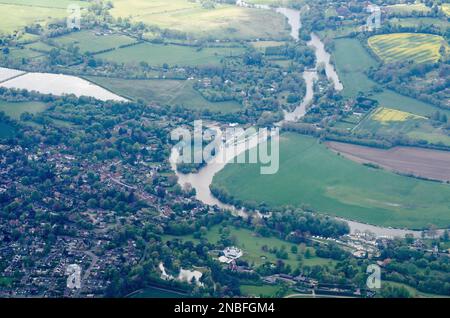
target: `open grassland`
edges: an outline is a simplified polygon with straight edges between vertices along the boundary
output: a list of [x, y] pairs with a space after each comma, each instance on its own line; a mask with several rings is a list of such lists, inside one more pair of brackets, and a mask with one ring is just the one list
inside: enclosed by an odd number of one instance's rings
[[76, 4], [83, 8], [87, 6], [88, 2], [84, 1], [60, 0], [57, 1], [53, 0], [0, 0], [0, 34], [3, 33], [8, 34], [23, 28], [24, 27], [29, 24], [36, 23], [45, 23], [53, 19], [59, 18], [63, 18], [67, 16], [67, 8], [69, 4]]
[[47, 53], [51, 51], [54, 47], [43, 42], [37, 41], [39, 42], [34, 42], [26, 45], [25, 44], [24, 49]]
[[382, 92], [373, 94], [372, 98], [378, 101], [380, 105], [388, 106], [390, 108], [398, 110], [415, 114], [415, 115], [429, 117], [437, 111], [450, 115], [450, 111], [440, 108], [434, 106], [416, 99], [399, 94], [391, 90], [386, 89]]
[[134, 21], [143, 22], [149, 25], [155, 25], [163, 28], [176, 30], [202, 37], [246, 39], [288, 37], [288, 32], [285, 27], [285, 21], [283, 17], [271, 11], [238, 7], [233, 5], [218, 4], [214, 4], [214, 8], [204, 8], [201, 3], [187, 0], [155, 0], [151, 1], [143, 0], [113, 0], [114, 8], [111, 13], [115, 17], [120, 17], [124, 18], [129, 17]]
[[401, 14], [404, 13], [408, 14], [413, 12], [415, 11], [420, 13], [424, 13], [429, 12], [432, 10], [424, 4], [422, 3], [415, 3], [413, 4], [399, 4], [391, 5], [387, 6], [387, 8], [388, 12]]
[[266, 298], [269, 297], [274, 297], [279, 290], [280, 290], [280, 286], [274, 285], [241, 285], [240, 288], [241, 293], [245, 296], [260, 297]]
[[345, 24], [338, 26], [336, 29], [326, 28], [323, 30], [317, 32], [320, 36], [322, 38], [330, 38], [332, 39], [340, 37], [344, 37], [349, 35], [354, 32], [358, 32], [358, 27], [354, 25], [350, 24]]
[[443, 29], [444, 31], [448, 24], [448, 23], [445, 19], [426, 17], [410, 17], [406, 18], [393, 18], [389, 20], [390, 23], [394, 25], [398, 25], [404, 27], [416, 27], [420, 25], [433, 25]]
[[441, 128], [434, 127], [428, 118], [384, 107], [380, 107], [362, 121], [355, 129], [356, 132], [369, 132], [380, 136], [389, 137], [401, 134], [413, 140], [420, 141], [425, 141], [431, 144], [450, 146], [450, 136]]
[[154, 103], [160, 105], [179, 106], [197, 110], [202, 110], [206, 109], [215, 112], [227, 113], [237, 111], [241, 109], [241, 105], [235, 101], [223, 102], [210, 102], [201, 96], [193, 87], [192, 81], [174, 80], [127, 80], [114, 78], [94, 77], [85, 77], [89, 80], [119, 95], [123, 96], [132, 100], [136, 100], [140, 99], [150, 104]]
[[93, 31], [86, 30], [86, 31], [75, 32], [62, 36], [58, 37], [52, 40], [59, 46], [63, 46], [67, 47], [71, 44], [80, 48], [80, 51], [84, 53], [87, 52], [95, 53], [101, 51], [116, 48], [136, 42], [133, 38], [123, 35], [119, 34], [97, 34]]
[[382, 123], [391, 122], [403, 122], [408, 120], [423, 119], [427, 119], [424, 117], [418, 116], [413, 114], [388, 108], [383, 107], [379, 107], [372, 115], [370, 119], [378, 121]]
[[171, 66], [179, 65], [180, 66], [215, 65], [220, 64], [221, 60], [226, 57], [241, 55], [244, 51], [243, 47], [233, 48], [235, 47], [223, 48], [206, 48], [200, 49], [196, 47], [177, 45], [171, 45], [153, 44], [148, 42], [104, 53], [98, 55], [98, 57], [120, 63], [141, 62], [146, 62], [150, 65], [157, 66], [161, 66], [165, 63]]
[[44, 103], [40, 102], [8, 102], [0, 100], [0, 112], [4, 112], [8, 116], [16, 120], [20, 119], [20, 114], [27, 112], [31, 114], [36, 114], [45, 110], [48, 107]]
[[259, 165], [242, 164], [229, 164], [213, 179], [213, 184], [228, 191], [234, 198], [249, 202], [264, 202], [270, 206], [309, 206], [320, 212], [377, 225], [414, 228], [422, 228], [431, 223], [446, 228], [450, 223], [450, 186], [398, 175], [385, 171], [364, 166], [343, 158], [332, 152], [314, 138], [295, 134], [285, 134], [281, 136], [280, 153], [280, 168], [278, 173], [273, 175], [261, 175]]
[[19, 48], [15, 48], [11, 49], [10, 50], [8, 54], [4, 54], [1, 50], [0, 53], [0, 58], [4, 58], [6, 57], [11, 60], [16, 61], [20, 61], [23, 59], [34, 59], [40, 57], [44, 55], [44, 53], [39, 52], [32, 50], [28, 47], [24, 47], [23, 49]]
[[401, 33], [397, 33], [391, 34], [376, 35], [368, 39], [368, 43], [370, 47], [380, 59], [387, 63], [402, 62], [400, 61], [412, 60], [416, 63], [436, 62], [441, 58], [440, 49], [442, 45], [448, 46], [442, 36], [427, 34]]
[[344, 86], [343, 94], [348, 97], [354, 97], [360, 92], [366, 92], [372, 90], [377, 84], [371, 80], [363, 73], [371, 67], [375, 67], [378, 63], [366, 51], [357, 39], [342, 38], [344, 39], [335, 39], [335, 48], [333, 53], [333, 57], [336, 67], [336, 69]]
[[267, 48], [274, 47], [278, 47], [283, 46], [287, 43], [286, 42], [278, 41], [255, 41], [250, 44], [256, 49], [264, 53]]

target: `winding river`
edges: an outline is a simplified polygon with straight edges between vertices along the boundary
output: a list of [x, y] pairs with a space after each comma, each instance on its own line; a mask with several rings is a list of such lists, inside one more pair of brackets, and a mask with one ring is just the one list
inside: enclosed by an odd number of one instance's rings
[[[176, 166], [180, 156], [178, 148], [173, 147], [170, 159], [171, 166], [178, 176], [178, 182], [182, 187], [189, 183], [196, 191], [196, 198], [206, 204], [233, 211], [235, 214], [244, 216], [248, 215], [246, 211], [238, 209], [233, 206], [223, 203], [213, 196], [210, 189], [214, 176], [226, 166], [226, 162], [216, 162], [210, 163], [197, 173], [188, 174], [184, 174], [177, 172]], [[308, 107], [312, 101], [314, 96], [314, 84], [318, 77], [317, 70], [318, 65], [323, 64], [328, 78], [333, 83], [337, 91], [343, 90], [343, 86], [334, 67], [330, 62], [330, 55], [325, 49], [325, 45], [316, 34], [311, 34], [311, 39], [307, 44], [314, 48], [316, 53], [317, 64], [315, 69], [305, 71], [303, 76], [307, 85], [307, 90], [303, 102], [292, 112], [285, 112], [285, 117], [284, 121], [296, 121], [304, 116]], [[415, 231], [380, 227], [344, 219], [338, 217], [337, 219], [348, 223], [352, 233], [358, 232], [369, 231], [379, 236], [398, 237], [403, 237], [407, 234], [411, 234], [417, 237], [421, 237], [421, 231]], [[299, 39], [299, 31], [301, 27], [300, 11], [287, 8], [277, 8], [276, 11], [287, 18], [292, 30], [291, 35], [297, 42]], [[241, 143], [235, 153], [235, 157], [258, 145], [257, 137], [250, 137], [246, 147], [246, 143]], [[230, 151], [225, 143], [221, 143], [217, 153], [217, 157], [221, 158], [223, 154]], [[246, 2], [240, 1], [237, 5], [247, 6]], [[266, 6], [259, 6], [260, 9], [271, 9]], [[212, 124], [211, 128], [218, 129], [217, 124]], [[230, 162], [233, 158], [227, 157]]]

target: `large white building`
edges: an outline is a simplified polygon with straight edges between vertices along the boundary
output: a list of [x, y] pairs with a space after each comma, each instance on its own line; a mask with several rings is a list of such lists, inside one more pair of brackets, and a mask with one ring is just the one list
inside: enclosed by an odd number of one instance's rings
[[223, 252], [224, 255], [219, 257], [219, 261], [223, 263], [227, 263], [228, 264], [238, 259], [243, 256], [243, 254], [242, 250], [236, 247], [228, 247], [224, 249]]

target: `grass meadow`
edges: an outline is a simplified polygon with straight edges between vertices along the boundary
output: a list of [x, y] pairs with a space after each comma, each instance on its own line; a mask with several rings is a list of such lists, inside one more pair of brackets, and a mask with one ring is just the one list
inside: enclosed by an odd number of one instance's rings
[[0, 100], [0, 112], [4, 112], [8, 116], [16, 120], [19, 120], [22, 113], [27, 112], [32, 114], [36, 114], [45, 110], [48, 107], [44, 103], [40, 102], [8, 102]]
[[391, 13], [400, 13], [398, 14], [407, 13], [411, 13], [415, 11], [421, 13], [426, 13], [431, 11], [432, 10], [423, 3], [411, 3], [405, 4], [407, 3], [402, 3], [400, 4], [396, 4], [387, 6], [387, 10]]
[[369, 168], [346, 159], [330, 151], [315, 138], [293, 134], [285, 134], [281, 136], [280, 153], [280, 171], [273, 175], [261, 175], [259, 165], [251, 165], [229, 164], [214, 177], [213, 184], [226, 190], [237, 199], [249, 202], [264, 202], [272, 207], [283, 206], [309, 206], [319, 212], [375, 225], [412, 228], [422, 228], [431, 223], [443, 228], [450, 225], [450, 185], [442, 184], [402, 176], [378, 169]]
[[390, 136], [402, 134], [414, 140], [424, 140], [431, 144], [441, 144], [450, 146], [450, 137], [440, 128], [433, 127], [433, 126], [428, 118], [419, 116], [409, 113], [383, 107], [379, 107], [369, 116], [364, 119], [355, 129], [355, 131], [360, 132], [368, 131], [381, 136]]
[[88, 76], [87, 79], [115, 93], [130, 99], [135, 100], [141, 99], [150, 104], [155, 103], [162, 105], [177, 106], [177, 105], [196, 110], [209, 110], [215, 112], [229, 113], [240, 110], [243, 107], [238, 103], [234, 101], [220, 102], [211, 102], [206, 99], [192, 87], [192, 81], [176, 80], [128, 80], [113, 78], [96, 77]]
[[172, 45], [154, 44], [145, 42], [140, 44], [118, 49], [97, 55], [98, 57], [120, 63], [133, 63], [146, 62], [150, 65], [155, 66], [161, 66], [165, 63], [171, 66], [186, 66], [209, 65], [218, 65], [223, 58], [227, 57], [240, 55], [244, 53], [244, 47], [234, 48], [235, 47], [226, 48], [207, 48], [199, 49], [195, 47], [179, 45]]
[[88, 5], [87, 1], [71, 0], [59, 0], [57, 1], [53, 0], [2, 0], [0, 4], [0, 33], [8, 34], [23, 28], [27, 25], [33, 23], [45, 23], [56, 18], [63, 18], [67, 16], [67, 8], [69, 4], [77, 4], [82, 8]]
[[97, 35], [95, 32], [88, 30], [85, 31], [73, 32], [69, 34], [58, 37], [53, 39], [58, 46], [67, 46], [71, 44], [79, 47], [81, 52], [89, 52], [94, 53], [105, 50], [116, 48], [123, 45], [127, 45], [136, 42], [136, 40], [132, 38], [125, 35], [117, 34], [105, 34]]
[[364, 48], [357, 39], [344, 38], [335, 40], [335, 48], [333, 54], [333, 58], [336, 65], [336, 69], [340, 78], [344, 85], [344, 89], [343, 94], [347, 97], [355, 97], [360, 91], [365, 92], [372, 90], [377, 85], [374, 81], [370, 80], [364, 72], [368, 70], [370, 67], [374, 67], [378, 64], [375, 60]]
[[115, 17], [120, 17], [125, 18], [130, 16], [133, 21], [142, 22], [151, 25], [155, 25], [161, 28], [177, 30], [201, 37], [209, 37], [219, 39], [244, 39], [267, 38], [277, 38], [282, 37], [287, 38], [289, 34], [283, 17], [271, 11], [238, 7], [234, 5], [222, 4], [215, 3], [213, 8], [205, 8], [201, 3], [187, 0], [155, 0], [151, 1], [141, 0], [113, 0], [114, 8], [111, 13]]

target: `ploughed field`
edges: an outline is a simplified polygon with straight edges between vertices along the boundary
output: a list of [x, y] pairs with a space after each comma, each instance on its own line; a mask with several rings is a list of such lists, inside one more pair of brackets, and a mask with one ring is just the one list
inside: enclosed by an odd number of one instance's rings
[[235, 199], [248, 203], [263, 202], [270, 207], [290, 206], [311, 208], [315, 211], [371, 224], [404, 228], [423, 228], [430, 224], [434, 224], [440, 227], [447, 227], [450, 223], [450, 186], [432, 181], [426, 181], [399, 175], [385, 170], [368, 167], [349, 160], [329, 150], [315, 138], [293, 134], [283, 134], [280, 140], [280, 168], [278, 173], [273, 175], [261, 175], [259, 165], [243, 164], [229, 164], [215, 176], [213, 183], [215, 187], [227, 192]]
[[329, 148], [347, 158], [360, 163], [373, 163], [389, 170], [405, 174], [410, 174], [421, 177], [435, 180], [446, 181], [450, 181], [450, 152], [408, 147], [396, 147], [388, 150], [337, 142], [328, 142], [327, 145]]
[[376, 35], [368, 39], [368, 43], [370, 47], [380, 59], [387, 63], [392, 63], [412, 60], [416, 63], [436, 62], [441, 58], [440, 50], [443, 44], [448, 50], [448, 46], [443, 37], [437, 35], [408, 33], [396, 33], [394, 34], [388, 34]]

